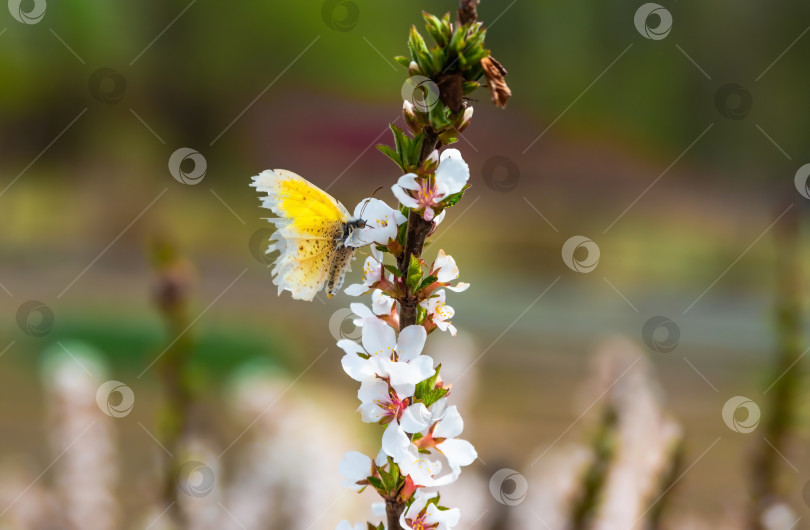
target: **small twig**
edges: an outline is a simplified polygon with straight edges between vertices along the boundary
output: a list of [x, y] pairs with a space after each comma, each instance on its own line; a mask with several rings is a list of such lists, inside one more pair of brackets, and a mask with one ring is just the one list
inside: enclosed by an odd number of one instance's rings
[[478, 17], [477, 10], [477, 6], [480, 0], [461, 0], [458, 13], [460, 23], [464, 24], [468, 22], [476, 22]]

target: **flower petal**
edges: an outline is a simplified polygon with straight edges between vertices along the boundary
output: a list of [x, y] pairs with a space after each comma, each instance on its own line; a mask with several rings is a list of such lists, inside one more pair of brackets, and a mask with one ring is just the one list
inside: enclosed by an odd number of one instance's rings
[[402, 187], [398, 185], [394, 185], [391, 189], [393, 194], [398, 201], [404, 206], [410, 208], [418, 208], [419, 204], [417, 200], [408, 194]]
[[369, 285], [363, 284], [351, 284], [343, 290], [347, 295], [352, 296], [360, 296], [367, 293], [370, 289]]
[[389, 359], [394, 352], [397, 344], [396, 335], [394, 329], [381, 320], [370, 320], [363, 326], [362, 339], [363, 346], [368, 354], [375, 356], [382, 356]]
[[438, 524], [435, 530], [444, 530], [449, 529], [458, 524], [461, 516], [460, 510], [456, 508], [444, 510], [439, 510], [435, 504], [431, 503], [426, 507], [426, 519], [432, 524]]
[[417, 180], [418, 176], [413, 173], [408, 173], [398, 178], [397, 185], [407, 190], [417, 191], [421, 188]]
[[436, 188], [442, 198], [460, 192], [464, 187], [469, 179], [470, 175], [469, 165], [461, 158], [460, 152], [456, 149], [447, 149], [441, 153], [441, 160], [439, 166], [436, 171]]
[[411, 361], [417, 358], [421, 353], [425, 343], [427, 334], [423, 326], [419, 325], [411, 325], [401, 331], [397, 343], [397, 349], [400, 360], [407, 362]]
[[358, 343], [352, 340], [348, 339], [342, 339], [337, 342], [337, 346], [343, 350], [348, 355], [352, 355], [356, 357], [358, 353], [362, 353], [363, 349]]
[[417, 403], [406, 408], [400, 419], [400, 427], [407, 433], [415, 433], [423, 431], [429, 427], [433, 416], [423, 403]]
[[389, 456], [396, 460], [401, 457], [408, 456], [408, 448], [410, 445], [410, 440], [405, 433], [396, 422], [392, 422], [385, 430], [382, 437], [382, 450]]
[[460, 414], [459, 414], [456, 406], [450, 406], [447, 409], [441, 421], [439, 421], [434, 430], [434, 436], [438, 438], [454, 438], [462, 433], [464, 424]]
[[457, 439], [448, 439], [437, 446], [446, 457], [452, 469], [456, 472], [460, 472], [460, 467], [472, 464], [478, 457], [477, 452], [471, 443], [465, 440]]
[[367, 360], [362, 358], [355, 354], [347, 354], [341, 359], [341, 363], [344, 370], [351, 378], [359, 382], [375, 378], [376, 376], [373, 365]]
[[465, 291], [470, 287], [470, 283], [463, 282], [459, 282], [454, 286], [449, 285], [445, 287], [452, 291], [457, 292], [461, 292]]
[[345, 479], [343, 485], [358, 491], [364, 487], [355, 483], [365, 480], [371, 473], [372, 460], [367, 456], [356, 451], [350, 451], [345, 454], [342, 460], [339, 464], [339, 473]]

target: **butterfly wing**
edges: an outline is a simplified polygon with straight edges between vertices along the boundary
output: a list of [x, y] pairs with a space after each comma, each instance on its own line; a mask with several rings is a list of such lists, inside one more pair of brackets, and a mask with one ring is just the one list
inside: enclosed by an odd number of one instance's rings
[[345, 208], [327, 193], [293, 172], [278, 169], [265, 171], [254, 177], [251, 186], [268, 194], [262, 198], [262, 206], [274, 212], [279, 218], [269, 220], [278, 228], [271, 238], [267, 253], [279, 251], [279, 255], [272, 270], [273, 281], [281, 291], [289, 290], [295, 299], [312, 300], [317, 292], [321, 290], [335, 259], [337, 248], [342, 245], [344, 231], [349, 215]]

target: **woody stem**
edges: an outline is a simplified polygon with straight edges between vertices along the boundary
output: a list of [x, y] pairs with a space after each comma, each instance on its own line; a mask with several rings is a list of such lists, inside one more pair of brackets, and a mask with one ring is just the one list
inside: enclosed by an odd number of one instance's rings
[[[420, 258], [423, 250], [425, 240], [433, 227], [433, 221], [426, 221], [419, 212], [411, 210], [408, 219], [407, 230], [404, 250], [398, 261], [399, 270], [404, 276], [407, 272], [411, 257]], [[418, 301], [416, 296], [406, 285], [404, 294], [399, 301], [399, 324], [401, 329], [417, 323], [417, 309]], [[436, 149], [441, 146], [441, 141], [433, 129], [428, 127], [424, 131], [424, 138], [420, 155], [419, 165]]]

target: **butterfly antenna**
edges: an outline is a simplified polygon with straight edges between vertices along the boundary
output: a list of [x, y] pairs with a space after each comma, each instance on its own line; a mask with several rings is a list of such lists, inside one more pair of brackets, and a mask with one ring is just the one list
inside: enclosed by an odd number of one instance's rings
[[[367, 199], [362, 208], [359, 216], [362, 220], [363, 214], [364, 212], [370, 201], [370, 200]], [[383, 189], [383, 186], [378, 186], [380, 187], [376, 188], [369, 198], [373, 198], [376, 194], [378, 192], [382, 189]]]

